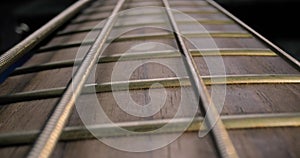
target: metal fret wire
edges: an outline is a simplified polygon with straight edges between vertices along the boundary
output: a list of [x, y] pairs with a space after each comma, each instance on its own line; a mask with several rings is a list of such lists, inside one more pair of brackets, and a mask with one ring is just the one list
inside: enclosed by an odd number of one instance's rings
[[[245, 32], [217, 32], [201, 33], [186, 32], [182, 33], [187, 37], [194, 38], [207, 38], [211, 37], [216, 38], [252, 38], [254, 37], [250, 34]], [[116, 42], [120, 42], [130, 40], [150, 39], [165, 38], [172, 38], [173, 36], [172, 34], [166, 33], [148, 33], [143, 35], [139, 34], [123, 36], [120, 37], [115, 39], [108, 39], [107, 43], [108, 42], [112, 42], [112, 41]], [[40, 53], [45, 52], [62, 49], [65, 48], [77, 47], [85, 45], [89, 45], [93, 44], [94, 40], [87, 40], [83, 42], [81, 41], [74, 41], [67, 43], [54, 45], [52, 46], [46, 46], [39, 49], [36, 53]]]
[[[211, 49], [203, 50], [199, 51], [199, 50], [190, 49], [189, 52], [190, 51], [193, 57], [212, 56], [258, 56], [271, 57], [275, 57], [278, 55], [276, 54], [270, 50], [266, 49], [223, 49], [215, 50]], [[181, 57], [180, 53], [177, 51], [167, 50], [165, 51], [142, 52], [139, 53], [126, 55], [119, 54], [104, 56], [100, 58], [98, 62], [99, 64], [104, 63], [114, 62], [121, 61], [129, 61], [136, 60], [164, 58], [174, 58]], [[79, 65], [81, 63], [82, 59], [77, 59], [75, 60], [67, 60], [50, 62], [38, 65], [26, 66], [20, 67], [15, 69], [15, 70], [11, 75], [11, 76], [20, 75], [28, 73], [38, 72], [48, 70], [63, 68], [75, 66]]]
[[[300, 126], [300, 113], [294, 112], [296, 113], [275, 113], [265, 114], [267, 113], [259, 114], [249, 114], [229, 115], [221, 116], [221, 117], [227, 130], [244, 129], [274, 128], [283, 127], [296, 127]], [[188, 118], [178, 118], [176, 119], [165, 119], [142, 121], [134, 121], [117, 123], [117, 121], [113, 127], [111, 124], [99, 124], [89, 125], [88, 129], [91, 129], [96, 132], [97, 137], [105, 138], [105, 137], [128, 136], [128, 133], [120, 132], [116, 132], [115, 128], [123, 128], [132, 131], [140, 131], [138, 132], [133, 132], [130, 136], [139, 135], [141, 131], [145, 131], [152, 135], [151, 131], [156, 129], [168, 123], [169, 124], [168, 128], [156, 132], [155, 134], [172, 133], [176, 132], [180, 132], [182, 128], [181, 126], [185, 124], [191, 120]], [[39, 131], [37, 130], [30, 130], [32, 131], [9, 132], [0, 134], [0, 146], [5, 146], [22, 145], [32, 143], [38, 135]], [[90, 133], [85, 126], [68, 126], [63, 129], [63, 132], [59, 140], [62, 141], [83, 140], [90, 139], [94, 139], [94, 135]], [[190, 125], [186, 130], [186, 132], [197, 132], [203, 122], [203, 117], [196, 117]]]
[[[148, 79], [124, 81], [113, 82], [109, 82], [98, 84], [86, 84], [81, 92], [84, 94], [94, 93], [94, 87], [97, 93], [108, 92], [112, 91], [111, 86], [119, 87], [113, 91], [118, 91], [127, 90], [129, 85], [129, 90], [139, 90], [151, 88], [163, 88], [159, 86], [155, 87], [151, 86], [155, 83], [159, 83], [166, 88], [173, 88], [181, 86], [191, 86], [191, 84], [188, 77], [172, 77], [168, 78], [162, 78]], [[207, 85], [218, 85], [249, 84], [300, 84], [300, 75], [271, 74], [262, 74], [264, 75], [256, 74], [252, 75], [237, 75], [215, 76], [201, 76], [206, 86]], [[17, 93], [3, 96], [0, 96], [0, 104], [2, 105], [19, 102], [26, 101], [30, 101], [40, 99], [46, 99], [59, 97], [63, 94], [65, 87], [58, 87], [56, 88], [44, 89]], [[226, 78], [226, 81], [223, 79]]]
[[[80, 28], [76, 30], [64, 31], [59, 32], [58, 31], [57, 36], [61, 36], [66, 35], [80, 33], [85, 32], [96, 31], [101, 30], [101, 27], [83, 27], [85, 28]], [[236, 24], [233, 21], [229, 20], [198, 20], [201, 24], [218, 25], [229, 25]], [[135, 23], [137, 24], [129, 24], [119, 25], [115, 25], [114, 28], [129, 27], [144, 25], [145, 25], [145, 23], [141, 24]], [[179, 21], [177, 22], [182, 24], [180, 25], [189, 25], [189, 21]], [[157, 22], [152, 22], [147, 24], [156, 25], [162, 25], [165, 23]]]

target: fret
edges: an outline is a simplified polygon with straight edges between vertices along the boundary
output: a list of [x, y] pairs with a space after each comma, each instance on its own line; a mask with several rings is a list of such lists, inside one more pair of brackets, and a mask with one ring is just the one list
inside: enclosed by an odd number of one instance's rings
[[[185, 1], [169, 1], [170, 5], [175, 6], [194, 6], [196, 5], [200, 7], [203, 6], [208, 6], [208, 4], [204, 1], [198, 1], [195, 3], [188, 3]], [[161, 6], [161, 3], [159, 2], [153, 2], [155, 1], [151, 2], [152, 1], [146, 2], [136, 2], [132, 1], [130, 2], [134, 5], [129, 5], [129, 7], [132, 7], [130, 8], [137, 6], [150, 6], [157, 5]], [[100, 3], [94, 3], [90, 6], [92, 6], [91, 9], [97, 9], [97, 8], [102, 6], [103, 5], [101, 1]], [[105, 5], [109, 5], [108, 6], [112, 7], [114, 6], [111, 6], [115, 4], [111, 3], [106, 2]], [[100, 8], [97, 10], [101, 10]], [[111, 9], [112, 11], [112, 8]]]
[[69, 23], [72, 24], [79, 24], [91, 22], [98, 21], [100, 22], [105, 20], [107, 17], [98, 17], [100, 18], [96, 17], [98, 18], [90, 18], [82, 20], [74, 20]]
[[[183, 11], [184, 13], [189, 14], [218, 14], [221, 13], [217, 10], [197, 10], [199, 11], [193, 10], [187, 10]], [[83, 11], [81, 15], [89, 17], [88, 16], [95, 14], [99, 14], [107, 12], [110, 12], [110, 10], [105, 10], [98, 8], [100, 9], [94, 8], [96, 9], [87, 10]], [[141, 15], [153, 15], [162, 14], [159, 12], [154, 12], [156, 11], [150, 12], [150, 11], [145, 13], [141, 13]], [[130, 13], [125, 15], [132, 16], [136, 16], [139, 14], [135, 13]], [[146, 7], [148, 7], [147, 5]], [[121, 14], [120, 16], [122, 16]]]
[[[174, 32], [174, 36], [176, 40], [178, 47], [182, 54], [182, 59], [185, 61], [184, 64], [188, 72], [193, 89], [194, 87], [195, 94], [198, 99], [199, 96], [199, 108], [204, 115], [206, 115], [205, 126], [212, 130], [211, 135], [215, 143], [215, 146], [219, 154], [224, 158], [237, 158], [238, 155], [228, 134], [225, 127], [223, 121], [218, 119], [219, 117], [218, 111], [211, 98], [207, 90], [204, 82], [200, 75], [199, 71], [194, 60], [187, 47], [181, 35], [180, 36], [180, 31], [174, 16], [169, 5], [168, 0], [162, 0], [172, 28]], [[200, 135], [200, 130], [199, 133]]]
[[[180, 11], [183, 12], [185, 14], [220, 14], [220, 12], [216, 10], [187, 10], [185, 11]], [[141, 14], [134, 13], [130, 13], [123, 15], [118, 16], [121, 17], [126, 17], [131, 16], [129, 17], [135, 16], [144, 15], [142, 16], [155, 15], [162, 15], [162, 16], [164, 15], [160, 12], [147, 12], [145, 13], [139, 13]], [[82, 16], [86, 16], [88, 19], [90, 15], [102, 13], [104, 11], [100, 9], [99, 10], [95, 10], [83, 12]], [[91, 19], [91, 21], [98, 21], [103, 20], [108, 17], [102, 16], [104, 17], [92, 18], [96, 20], [94, 20]], [[76, 23], [76, 20], [75, 20], [73, 21], [72, 22], [72, 23]], [[173, 13], [176, 14], [180, 14], [178, 13]], [[95, 19], [99, 19], [97, 20]]]
[[[252, 35], [246, 32], [210, 32], [206, 33], [196, 32], [188, 32], [184, 33], [183, 31], [183, 36], [190, 38], [252, 38]], [[150, 33], [142, 35], [140, 34], [132, 35], [128, 35], [122, 36], [116, 39], [108, 39], [107, 42], [119, 42], [131, 40], [137, 40], [154, 39], [158, 39], [165, 38], [163, 39], [173, 38], [172, 34], [170, 33]], [[36, 51], [36, 53], [38, 53], [50, 51], [63, 49], [65, 48], [78, 47], [82, 45], [90, 45], [94, 42], [91, 40], [86, 40], [84, 41], [76, 41], [62, 44], [58, 45], [50, 46], [43, 47]]]
[[[257, 56], [274, 57], [278, 56], [275, 53], [268, 49], [229, 49], [211, 50], [213, 49], [199, 50], [191, 49], [189, 50], [193, 57], [212, 56]], [[164, 51], [141, 52], [138, 53], [130, 54], [119, 54], [107, 56], [100, 57], [98, 64], [105, 63], [123, 61], [139, 60], [150, 59], [173, 58], [182, 56], [180, 55], [179, 51], [168, 50]], [[70, 67], [79, 65], [82, 59], [76, 59], [75, 61], [73, 60], [69, 60], [53, 62], [37, 65], [17, 68], [11, 75], [11, 76], [23, 74], [36, 72], [54, 69], [61, 68]]]
[[[212, 14], [216, 13], [220, 13], [216, 10], [217, 11], [211, 11], [201, 10], [200, 6], [201, 7], [211, 7], [205, 3], [199, 4], [201, 3], [193, 4], [192, 4], [181, 2], [183, 3], [173, 3], [172, 5], [173, 7], [188, 6], [193, 6], [197, 5], [198, 8], [199, 6], [199, 11], [185, 11], [188, 13], [196, 13], [196, 14], [203, 11], [204, 14], [208, 14], [212, 13]], [[104, 6], [106, 7], [100, 6], [94, 6], [85, 10], [81, 13], [84, 13], [81, 15], [89, 15], [98, 13], [111, 12], [113, 7], [112, 5], [110, 6]], [[150, 5], [144, 4], [146, 5], [135, 3], [133, 4], [129, 4], [131, 5], [126, 6], [127, 8], [144, 7], [160, 7], [161, 4], [158, 3], [158, 5]]]
[[[188, 77], [170, 77], [172, 78], [154, 79], [131, 80], [128, 82], [111, 82], [99, 84], [91, 84], [85, 85], [82, 93], [85, 94], [93, 93], [95, 88], [96, 93], [110, 92], [112, 91], [111, 87], [114, 86], [116, 91], [131, 90], [135, 90], [148, 89], [155, 83], [159, 83], [166, 88], [173, 88], [183, 86], [191, 86], [191, 84]], [[300, 75], [269, 74], [259, 75], [260, 74], [252, 75], [233, 75], [221, 76], [202, 76], [204, 84], [208, 86], [213, 85], [220, 85], [227, 84], [225, 85], [256, 84], [300, 84]], [[60, 97], [65, 89], [65, 87], [59, 87], [55, 88], [40, 90], [26, 92], [22, 92], [4, 96], [0, 96], [0, 104], [7, 104], [17, 102], [51, 98]], [[151, 87], [153, 88], [161, 88], [163, 87]]]
[[[214, 31], [216, 32], [209, 32], [205, 33], [197, 32], [183, 32], [182, 35], [188, 38], [252, 38], [252, 35], [246, 32], [220, 32]], [[122, 36], [112, 41], [117, 42], [132, 40], [140, 40], [153, 39], [160, 38], [158, 39], [165, 38], [172, 38], [173, 36], [172, 34], [168, 33], [147, 33], [149, 34], [140, 35], [142, 34], [132, 35], [128, 35]]]
[[[198, 22], [199, 23], [202, 25], [221, 25], [230, 24], [234, 24], [234, 22], [230, 20], [222, 20], [204, 19], [197, 19], [194, 21], [188, 20], [178, 21], [178, 24], [194, 24]], [[144, 26], [151, 25], [151, 26], [156, 25], [165, 25], [166, 23], [164, 21], [160, 20], [161, 21], [157, 20], [159, 21], [154, 21], [139, 23], [133, 23], [117, 24], [113, 27], [115, 28], [132, 27]], [[74, 25], [84, 23], [99, 21], [100, 22], [105, 19], [101, 19], [103, 20], [87, 21], [83, 20], [82, 22], [72, 23], [70, 23], [70, 25]]]
[[51, 51], [60, 50], [68, 48], [78, 47], [83, 46], [92, 45], [94, 41], [92, 40], [88, 40], [84, 41], [77, 41], [65, 43], [57, 45], [49, 46], [42, 47], [39, 49], [34, 52], [36, 53], [41, 53]]
[[[171, 6], [175, 5], [182, 6], [189, 6], [189, 5], [193, 6], [197, 5], [202, 6], [206, 6], [210, 5], [204, 0], [187, 0], [189, 1], [184, 0], [170, 0], [169, 2]], [[106, 1], [104, 4], [103, 1], [95, 1], [89, 6], [94, 7], [98, 6], [96, 5], [105, 6], [103, 5], [107, 6], [116, 5], [114, 4], [118, 1], [116, 0], [109, 0], [111, 1]], [[127, 3], [131, 4], [140, 3], [140, 4], [147, 3], [156, 3], [160, 4], [160, 8], [162, 5], [163, 4], [159, 1], [146, 1], [146, 2], [142, 0], [131, 0]], [[129, 4], [125, 4], [124, 6], [128, 5]], [[189, 4], [191, 3], [192, 3], [193, 4]]]
[[61, 31], [56, 34], [56, 36], [62, 36], [74, 34], [81, 33], [89, 32], [93, 31], [93, 32], [101, 30], [101, 28], [98, 28], [94, 27], [96, 28], [91, 27], [93, 28], [88, 27], [86, 28], [82, 28], [74, 30], [68, 31]]
[[[58, 31], [57, 36], [61, 36], [66, 35], [80, 33], [93, 31], [97, 31], [101, 30], [101, 28], [95, 27], [86, 27], [88, 28], [77, 29], [79, 30], [65, 31], [59, 32]], [[202, 25], [229, 25], [234, 24], [234, 22], [229, 20], [199, 20], [198, 22]], [[148, 25], [155, 26], [157, 25], [158, 26], [166, 24], [163, 22], [150, 22], [148, 23], [140, 23], [116, 25], [115, 24], [114, 28], [133, 27], [146, 26]], [[197, 22], [193, 21], [179, 21], [177, 22], [181, 25], [187, 25], [194, 24]]]
[[[96, 134], [98, 138], [103, 138], [125, 136], [129, 136], [128, 133], [122, 132], [116, 128], [121, 128], [126, 129], [132, 131], [137, 131], [139, 132], [131, 132], [130, 136], [140, 135], [140, 132], [147, 132], [150, 134], [164, 134], [169, 133], [180, 132], [185, 125], [190, 122], [191, 118], [176, 118], [172, 119], [168, 119], [145, 121], [140, 121], [126, 122], [110, 124], [102, 124], [83, 126], [69, 126], [64, 128], [60, 137], [60, 141], [72, 141], [77, 140], [95, 139], [95, 136], [91, 134], [89, 130], [91, 130]], [[280, 113], [258, 114], [223, 115], [219, 117], [224, 123], [226, 130], [247, 129], [270, 128], [287, 127], [300, 127], [300, 113]], [[30, 144], [34, 142], [40, 132], [36, 130], [32, 130], [30, 131], [25, 131], [4, 133], [0, 134], [0, 146], [8, 146]], [[203, 117], [195, 117], [185, 132], [198, 132], [200, 126], [203, 122]], [[162, 130], [153, 131], [161, 127], [166, 124], [168, 124], [167, 128], [163, 128]]]
[[79, 95], [89, 75], [92, 70], [93, 66], [97, 61], [99, 55], [103, 49], [104, 44], [108, 36], [111, 31], [112, 27], [116, 20], [115, 15], [117, 15], [120, 10], [124, 4], [125, 0], [118, 0], [118, 1], [110, 17], [104, 26], [99, 35], [85, 57], [77, 71], [68, 85], [65, 91], [45, 125], [43, 129], [37, 139], [33, 147], [29, 153], [29, 158], [44, 157], [49, 157], [54, 149], [60, 136], [67, 121], [72, 111], [76, 99]]
[[[85, 12], [82, 14], [81, 19], [83, 15], [84, 16], [86, 17], [86, 19], [80, 20], [75, 20], [71, 21], [71, 24], [76, 24], [90, 22], [95, 21], [99, 21], [104, 20], [108, 17], [106, 16], [99, 16], [92, 18], [89, 17], [89, 16], [100, 12], [96, 10], [95, 11]], [[159, 15], [164, 16], [164, 14], [160, 12], [154, 11], [156, 12], [152, 12], [136, 13], [129, 13], [122, 15], [117, 16], [120, 18], [127, 17], [131, 17], [138, 16], [136, 17], [143, 16], [152, 16]], [[220, 12], [216, 10], [217, 11], [201, 10], [190, 10], [192, 11], [186, 10], [188, 11], [180, 11], [183, 12], [185, 14], [220, 14]], [[173, 14], [183, 14], [178, 12], [177, 12]]]

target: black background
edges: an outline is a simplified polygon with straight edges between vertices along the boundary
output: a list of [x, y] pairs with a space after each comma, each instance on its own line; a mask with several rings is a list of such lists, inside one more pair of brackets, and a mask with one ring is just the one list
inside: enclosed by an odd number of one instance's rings
[[[299, 19], [300, 1], [296, 0], [217, 0], [222, 6], [260, 33], [295, 57], [300, 61], [300, 30], [299, 32], [300, 25], [298, 21]], [[37, 29], [71, 4], [75, 2], [75, 0], [22, 0], [24, 1], [16, 0], [5, 1], [1, 1], [0, 10], [1, 25], [0, 26], [0, 54], [4, 52]], [[22, 23], [27, 25], [30, 30], [26, 32], [26, 29], [20, 33], [16, 33], [16, 28], [22, 25]]]
[[300, 0], [217, 0], [221, 5], [232, 13], [255, 30], [280, 47], [289, 53], [293, 56], [300, 60], [300, 24], [299, 25]]

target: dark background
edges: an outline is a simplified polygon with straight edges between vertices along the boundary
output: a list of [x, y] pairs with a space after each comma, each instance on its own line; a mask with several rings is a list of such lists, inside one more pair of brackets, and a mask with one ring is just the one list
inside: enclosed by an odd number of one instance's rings
[[300, 60], [300, 23], [299, 25], [300, 1], [298, 0], [216, 0], [225, 8], [251, 27], [258, 32], [277, 45], [299, 60]]
[[[292, 55], [300, 61], [300, 24], [297, 23], [300, 7], [300, 0], [215, 0], [218, 2], [224, 7], [247, 24]], [[37, 29], [71, 4], [76, 0], [10, 0], [10, 1], [6, 0], [1, 2], [0, 9], [0, 15], [1, 21], [0, 30], [0, 54], [4, 52]]]

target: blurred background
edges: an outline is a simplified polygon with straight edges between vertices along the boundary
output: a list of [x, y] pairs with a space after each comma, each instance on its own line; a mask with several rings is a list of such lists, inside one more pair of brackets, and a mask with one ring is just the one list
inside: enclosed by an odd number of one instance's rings
[[[254, 29], [282, 48], [300, 61], [300, 30], [299, 32], [300, 25], [297, 21], [299, 13], [298, 7], [300, 7], [300, 0], [216, 0], [221, 5]], [[9, 0], [1, 1], [0, 10], [1, 25], [0, 26], [0, 54], [6, 51], [20, 41], [33, 32], [48, 21], [77, 0]]]

